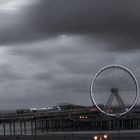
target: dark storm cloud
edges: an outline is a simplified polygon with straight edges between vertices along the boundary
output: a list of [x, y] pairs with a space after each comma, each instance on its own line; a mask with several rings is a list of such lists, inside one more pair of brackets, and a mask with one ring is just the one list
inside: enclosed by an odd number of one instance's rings
[[[102, 31], [100, 32], [106, 31], [110, 31], [114, 30], [116, 31], [120, 30], [126, 31], [125, 29], [129, 30], [130, 31], [134, 29], [137, 29], [137, 25], [139, 28], [139, 19], [137, 19], [140, 12], [137, 5], [140, 3], [138, 2], [133, 2], [133, 6], [131, 2], [124, 3], [126, 2], [101, 1], [93, 0], [84, 1], [86, 0], [68, 1], [70, 0], [61, 0], [57, 1], [53, 0], [48, 0], [50, 1], [42, 1], [42, 3], [37, 7], [30, 12], [31, 20], [32, 26], [38, 29], [40, 28], [43, 32], [45, 28], [46, 30], [47, 31], [59, 33], [57, 32], [81, 32], [86, 31], [84, 32]], [[130, 10], [131, 7], [131, 12]]]
[[[113, 51], [131, 49], [135, 49], [139, 48], [139, 37], [140, 21], [139, 17], [140, 15], [140, 11], [138, 6], [140, 1], [130, 1], [124, 2], [126, 1], [121, 2], [117, 1], [116, 2], [108, 0], [107, 1], [87, 0], [89, 1], [81, 0], [73, 1], [65, 0], [61, 0], [57, 1], [53, 0], [42, 0], [35, 4], [29, 5], [23, 7], [21, 11], [16, 11], [20, 13], [18, 14], [6, 16], [9, 17], [14, 17], [9, 19], [11, 21], [15, 20], [14, 24], [7, 26], [5, 30], [1, 30], [0, 35], [0, 44], [19, 43], [24, 43], [30, 41], [35, 41], [61, 34], [85, 34], [85, 36], [90, 34], [91, 39], [96, 36], [102, 42], [106, 42], [112, 45], [109, 49]], [[0, 19], [5, 19], [1, 15]], [[6, 22], [9, 20], [4, 20]]]
[[[17, 11], [0, 11], [0, 46], [0, 72], [0, 88], [1, 92], [0, 97], [1, 108], [8, 108], [49, 106], [63, 102], [68, 102], [88, 105], [91, 104], [89, 93], [91, 80], [98, 70], [102, 68], [103, 66], [111, 64], [120, 64], [125, 66], [134, 72], [139, 81], [140, 64], [139, 45], [139, 36], [140, 18], [139, 1], [129, 1], [125, 2], [82, 0], [58, 0], [60, 1], [52, 0], [38, 0], [38, 3], [29, 5], [27, 4]], [[105, 83], [109, 86], [109, 81]]]

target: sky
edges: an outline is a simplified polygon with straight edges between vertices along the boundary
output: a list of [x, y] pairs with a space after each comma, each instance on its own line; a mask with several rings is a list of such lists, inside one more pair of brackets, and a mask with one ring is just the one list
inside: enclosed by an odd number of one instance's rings
[[113, 64], [117, 64], [125, 66], [133, 72], [139, 83], [140, 79], [140, 42], [139, 38], [140, 34], [140, 7], [139, 9], [140, 2], [137, 0], [129, 1], [114, 1], [108, 0], [104, 1], [92, 0], [0, 0], [0, 109], [30, 108], [33, 107], [47, 107], [65, 102], [83, 105], [92, 105], [90, 97], [90, 86], [91, 80], [98, 70], [107, 65]]

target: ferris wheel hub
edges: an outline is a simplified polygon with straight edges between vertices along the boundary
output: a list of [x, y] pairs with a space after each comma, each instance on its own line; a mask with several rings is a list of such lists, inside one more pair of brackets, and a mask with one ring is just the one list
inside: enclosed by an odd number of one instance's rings
[[114, 93], [118, 93], [118, 88], [111, 88], [111, 92]]

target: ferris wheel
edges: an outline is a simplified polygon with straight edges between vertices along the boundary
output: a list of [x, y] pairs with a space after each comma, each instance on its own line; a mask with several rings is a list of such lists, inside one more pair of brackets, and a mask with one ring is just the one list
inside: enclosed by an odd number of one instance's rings
[[123, 66], [119, 65], [108, 65], [99, 70], [93, 78], [91, 84], [91, 93], [90, 91], [91, 98], [96, 107], [103, 113], [110, 116], [117, 116], [117, 117], [125, 114], [131, 110], [134, 106], [136, 103], [138, 99], [139, 91], [138, 83], [136, 79], [136, 78], [132, 72]]

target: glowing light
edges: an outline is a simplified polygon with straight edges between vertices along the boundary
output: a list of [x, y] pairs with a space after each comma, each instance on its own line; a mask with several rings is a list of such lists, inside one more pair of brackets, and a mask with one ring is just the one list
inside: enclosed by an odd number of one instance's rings
[[104, 138], [104, 139], [108, 139], [106, 138], [108, 137], [105, 133]]
[[98, 138], [98, 136], [94, 136], [94, 140], [97, 140]]
[[127, 111], [128, 111], [128, 108], [124, 109]]

